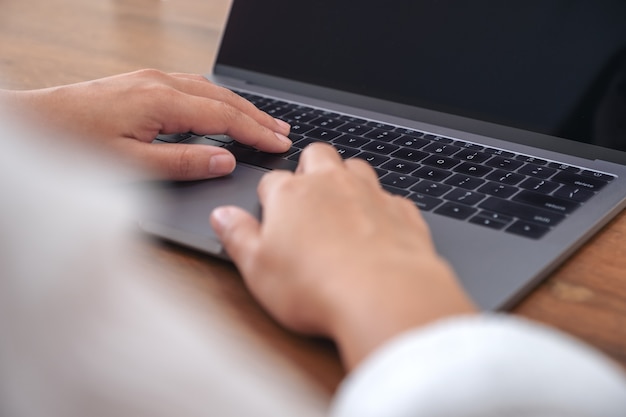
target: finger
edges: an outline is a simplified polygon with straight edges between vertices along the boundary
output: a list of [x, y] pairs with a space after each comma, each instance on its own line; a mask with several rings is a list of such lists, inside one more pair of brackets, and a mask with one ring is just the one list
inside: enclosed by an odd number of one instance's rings
[[200, 134], [226, 134], [243, 143], [267, 152], [286, 152], [291, 145], [291, 141], [285, 136], [270, 129], [260, 124], [246, 114], [228, 104], [223, 102], [190, 95], [179, 92], [171, 98], [171, 104], [164, 115], [160, 116], [162, 125], [162, 133], [186, 132], [190, 131]]
[[374, 184], [378, 187], [380, 187], [380, 183], [376, 172], [369, 163], [359, 158], [352, 159], [345, 160], [345, 165], [348, 170], [354, 173], [367, 182]]
[[134, 160], [142, 161], [145, 167], [167, 179], [176, 180], [194, 180], [212, 178], [229, 174], [235, 167], [236, 162], [234, 156], [224, 148], [202, 145], [180, 144], [150, 144], [132, 140], [123, 139], [113, 145], [123, 154]]
[[300, 157], [297, 171], [298, 173], [319, 172], [337, 169], [344, 166], [343, 160], [334, 147], [325, 143], [317, 142], [309, 145], [303, 150]]
[[210, 217], [211, 225], [222, 243], [227, 253], [240, 270], [246, 276], [250, 273], [251, 261], [255, 258], [254, 253], [258, 249], [260, 234], [260, 224], [251, 214], [240, 208], [232, 206], [225, 206], [214, 209]]
[[265, 174], [261, 179], [258, 185], [257, 190], [260, 202], [263, 207], [265, 207], [271, 195], [282, 189], [287, 182], [292, 179], [293, 173], [281, 170], [275, 170]]
[[194, 74], [176, 74], [171, 74], [174, 79], [178, 81], [174, 85], [174, 87], [185, 93], [212, 99], [226, 103], [232, 106], [251, 117], [260, 124], [285, 136], [289, 134], [290, 129], [290, 125], [282, 120], [276, 119], [264, 112], [260, 110], [253, 104], [244, 98], [226, 88], [217, 85], [211, 82], [203, 76]]

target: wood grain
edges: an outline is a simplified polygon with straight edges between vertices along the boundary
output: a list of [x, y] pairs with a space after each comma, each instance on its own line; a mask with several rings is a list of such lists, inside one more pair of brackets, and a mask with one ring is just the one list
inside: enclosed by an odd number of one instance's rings
[[[229, 6], [229, 0], [186, 0], [168, 1], [146, 0], [1, 0], [2, 12], [0, 16], [0, 88], [29, 89], [81, 81], [147, 67], [176, 72], [207, 73], [216, 55], [216, 48]], [[515, 313], [558, 328], [593, 345], [626, 368], [626, 213], [622, 213], [586, 244], [530, 295], [514, 309]], [[298, 336], [284, 330], [266, 315], [246, 290], [241, 278], [232, 265], [186, 249], [154, 241], [148, 245], [152, 255], [176, 265], [178, 283], [211, 303], [219, 304], [225, 314], [234, 319], [261, 343], [288, 359], [328, 392], [334, 391], [344, 374], [333, 345], [325, 341]]]

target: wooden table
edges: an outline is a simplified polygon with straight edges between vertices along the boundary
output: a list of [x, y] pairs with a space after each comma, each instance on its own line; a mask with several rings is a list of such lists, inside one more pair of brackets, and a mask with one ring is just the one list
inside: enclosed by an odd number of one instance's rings
[[[211, 67], [229, 6], [229, 0], [0, 0], [0, 88], [31, 89], [86, 80], [147, 67], [179, 72], [206, 73]], [[555, 272], [513, 311], [518, 314], [552, 325], [584, 340], [602, 351], [626, 368], [626, 212], [623, 212]], [[173, 245], [155, 243], [156, 256], [169, 260], [176, 266], [180, 282], [209, 302], [218, 304], [251, 335], [292, 362], [310, 376], [313, 381], [329, 392], [334, 390], [344, 374], [333, 345], [325, 341], [298, 336], [284, 330], [269, 318], [247, 292], [240, 277], [232, 265]]]

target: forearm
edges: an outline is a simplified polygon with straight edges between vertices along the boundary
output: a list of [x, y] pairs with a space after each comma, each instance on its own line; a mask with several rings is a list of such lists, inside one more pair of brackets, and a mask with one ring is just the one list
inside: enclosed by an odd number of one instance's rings
[[48, 89], [26, 90], [0, 90], [0, 100], [12, 118], [21, 118], [30, 126], [60, 129], [67, 129], [72, 123], [63, 124], [55, 114], [65, 114], [69, 117], [68, 112], [59, 107], [55, 97], [58, 93], [54, 92], [59, 88], [46, 88]]

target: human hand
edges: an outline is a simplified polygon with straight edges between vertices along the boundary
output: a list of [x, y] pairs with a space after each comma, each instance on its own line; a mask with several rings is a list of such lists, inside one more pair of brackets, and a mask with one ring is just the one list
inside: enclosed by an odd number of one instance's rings
[[417, 209], [410, 201], [383, 191], [372, 168], [363, 161], [355, 159], [345, 161], [328, 145], [314, 144], [303, 150], [297, 172], [274, 171], [263, 177], [258, 190], [263, 210], [262, 224], [244, 210], [234, 207], [217, 208], [212, 214], [211, 222], [230, 256], [238, 267], [251, 291], [271, 314], [284, 325], [299, 332], [329, 336], [337, 342], [347, 367], [351, 368], [376, 347], [400, 332], [449, 315], [473, 312], [474, 307], [460, 287], [451, 269], [436, 253], [426, 224]]
[[36, 111], [36, 118], [47, 127], [53, 127], [74, 135], [82, 141], [90, 141], [101, 149], [113, 151], [117, 158], [125, 158], [170, 179], [198, 179], [226, 175], [234, 169], [236, 159], [225, 149], [202, 145], [180, 144], [150, 144], [158, 134], [193, 132], [199, 134], [226, 134], [240, 142], [268, 152], [283, 152], [289, 149], [291, 142], [287, 137], [290, 128], [288, 124], [276, 119], [261, 111], [248, 101], [226, 89], [213, 84], [200, 75], [184, 74], [167, 74], [154, 70], [143, 70], [86, 82], [39, 90], [16, 92], [10, 96], [27, 111]]

